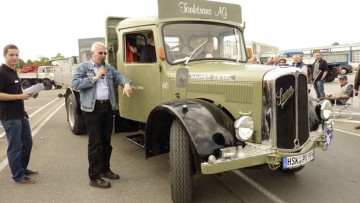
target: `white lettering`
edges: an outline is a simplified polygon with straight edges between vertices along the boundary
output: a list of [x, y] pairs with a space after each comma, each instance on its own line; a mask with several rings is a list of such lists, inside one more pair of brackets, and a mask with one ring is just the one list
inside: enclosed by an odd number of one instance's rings
[[179, 5], [180, 11], [182, 13], [196, 14], [203, 15], [212, 15], [212, 13], [211, 9], [202, 8], [199, 6], [195, 4], [192, 5], [192, 7], [187, 5], [189, 4], [185, 2], [181, 2], [177, 5]]
[[199, 74], [190, 74], [190, 79], [207, 80], [235, 80], [235, 75], [215, 75]]
[[215, 10], [214, 15], [216, 16], [220, 16], [224, 19], [228, 18], [227, 17], [227, 8], [225, 7], [219, 7], [219, 9], [217, 13]]
[[294, 90], [292, 86], [290, 86], [288, 90], [286, 90], [283, 94], [283, 88], [280, 88], [280, 92], [276, 94], [276, 98], [280, 100], [279, 101], [278, 100], [277, 105], [280, 105], [282, 109], [284, 105], [287, 101], [292, 95], [294, 92]]
[[168, 89], [169, 88], [169, 84], [167, 82], [163, 82], [162, 87], [164, 89]]

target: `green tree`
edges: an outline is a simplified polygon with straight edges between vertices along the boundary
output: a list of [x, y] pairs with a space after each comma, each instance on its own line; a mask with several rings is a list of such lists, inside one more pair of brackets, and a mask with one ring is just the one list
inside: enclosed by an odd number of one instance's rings
[[25, 64], [26, 65], [33, 65], [35, 63], [31, 60], [29, 58]]
[[65, 57], [60, 53], [57, 53], [57, 55], [53, 57], [50, 58], [52, 59], [60, 59]]
[[34, 64], [39, 65], [51, 65], [50, 61], [48, 57], [39, 56], [37, 61], [36, 59], [34, 62]]
[[25, 62], [21, 59], [19, 59], [19, 61], [16, 67], [16, 69], [21, 69], [25, 64]]

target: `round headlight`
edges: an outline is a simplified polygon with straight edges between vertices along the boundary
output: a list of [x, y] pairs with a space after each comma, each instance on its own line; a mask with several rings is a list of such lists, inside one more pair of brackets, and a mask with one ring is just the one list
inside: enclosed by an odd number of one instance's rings
[[320, 110], [320, 114], [322, 119], [325, 120], [329, 119], [331, 115], [333, 107], [330, 101], [328, 100], [322, 100], [320, 104], [321, 106]]
[[248, 116], [244, 116], [235, 121], [235, 128], [236, 136], [239, 140], [246, 141], [250, 139], [253, 134], [254, 130], [254, 123], [252, 118]]

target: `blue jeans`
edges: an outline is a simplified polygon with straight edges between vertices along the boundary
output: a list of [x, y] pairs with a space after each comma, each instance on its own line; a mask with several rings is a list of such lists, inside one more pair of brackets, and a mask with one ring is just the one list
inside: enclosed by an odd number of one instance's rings
[[317, 80], [313, 83], [315, 84], [313, 85], [316, 92], [317, 98], [324, 97], [325, 97], [324, 86], [324, 82], [326, 81], [322, 80]]
[[5, 130], [8, 142], [8, 146], [7, 153], [9, 164], [12, 174], [12, 178], [16, 181], [18, 181], [25, 176], [25, 172], [26, 172], [30, 157], [33, 141], [32, 143], [32, 138], [30, 126], [28, 119], [25, 117], [21, 119], [2, 120], [1, 122]]

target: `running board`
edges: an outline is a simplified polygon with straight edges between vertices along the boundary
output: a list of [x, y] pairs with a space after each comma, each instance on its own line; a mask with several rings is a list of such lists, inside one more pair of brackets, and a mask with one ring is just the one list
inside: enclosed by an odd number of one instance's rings
[[129, 135], [125, 137], [131, 142], [145, 149], [145, 143], [144, 134], [137, 134], [133, 135]]

